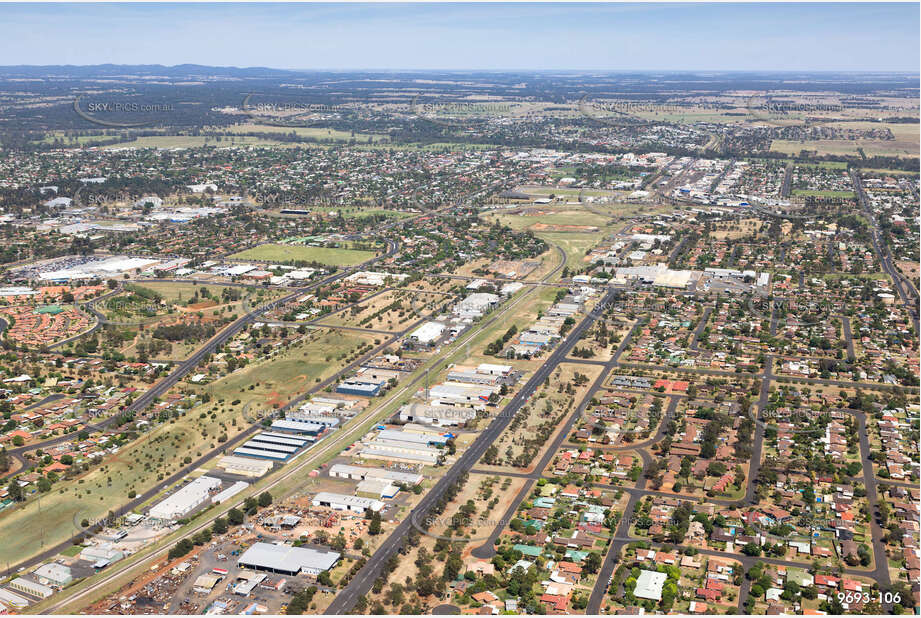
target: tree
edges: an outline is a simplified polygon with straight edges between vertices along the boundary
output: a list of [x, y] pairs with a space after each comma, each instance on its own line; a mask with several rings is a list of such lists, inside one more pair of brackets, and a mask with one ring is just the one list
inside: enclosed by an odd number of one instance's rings
[[22, 489], [17, 479], [12, 479], [8, 485], [8, 497], [15, 502], [24, 500]]
[[259, 506], [264, 508], [270, 506], [272, 503], [273, 499], [270, 493], [266, 491], [260, 494], [258, 501]]
[[171, 548], [168, 554], [168, 558], [171, 560], [178, 558], [187, 554], [195, 547], [191, 540], [187, 539], [182, 539]]
[[588, 573], [592, 574], [597, 572], [600, 568], [602, 563], [602, 559], [599, 553], [591, 552], [585, 559], [583, 566], [584, 570]]
[[463, 561], [461, 560], [460, 555], [456, 553], [452, 553], [445, 562], [443, 577], [445, 581], [452, 581], [456, 579], [463, 565]]
[[761, 553], [761, 547], [754, 543], [748, 543], [741, 548], [742, 553], [748, 556], [759, 556]]
[[398, 583], [391, 583], [390, 590], [388, 596], [388, 600], [391, 605], [396, 606], [402, 603], [404, 599], [404, 594], [402, 585]]
[[381, 517], [379, 512], [374, 512], [371, 517], [368, 530], [370, 535], [377, 535], [381, 533]]
[[214, 520], [212, 527], [213, 534], [222, 534], [228, 531], [228, 524], [226, 519], [219, 517]]
[[238, 525], [242, 524], [244, 520], [244, 516], [243, 512], [236, 508], [233, 508], [228, 511], [227, 516], [228, 522], [232, 525]]

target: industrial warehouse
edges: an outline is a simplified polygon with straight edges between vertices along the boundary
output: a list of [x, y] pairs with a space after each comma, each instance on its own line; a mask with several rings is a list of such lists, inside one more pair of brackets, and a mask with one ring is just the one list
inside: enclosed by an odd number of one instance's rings
[[380, 500], [369, 498], [329, 492], [319, 492], [312, 498], [312, 506], [320, 506], [342, 511], [350, 511], [358, 513], [365, 513], [366, 511], [379, 512], [385, 505]]
[[306, 445], [315, 441], [315, 437], [309, 436], [296, 437], [289, 433], [269, 432], [261, 432], [238, 448], [234, 449], [234, 454], [281, 461], [286, 461]]
[[401, 406], [399, 413], [399, 421], [422, 423], [438, 426], [461, 426], [477, 417], [477, 413], [475, 409], [468, 407], [446, 406], [438, 406], [415, 402]]
[[409, 473], [383, 469], [343, 464], [335, 464], [330, 467], [329, 476], [336, 478], [343, 478], [361, 481], [372, 478], [389, 480], [393, 482], [411, 486], [416, 485], [422, 482], [424, 478], [421, 474]]
[[169, 522], [183, 517], [208, 500], [212, 492], [220, 488], [222, 483], [219, 479], [207, 476], [201, 476], [181, 488], [151, 508], [149, 512], [149, 517], [154, 520]]
[[239, 565], [247, 568], [292, 576], [303, 573], [314, 576], [330, 569], [339, 561], [341, 554], [334, 551], [327, 551], [304, 547], [294, 547], [285, 545], [257, 542], [250, 547], [240, 556]]
[[436, 465], [443, 454], [443, 450], [449, 438], [443, 434], [420, 427], [418, 431], [410, 431], [404, 426], [402, 430], [390, 429], [384, 429], [374, 434], [367, 435], [362, 441], [361, 456], [370, 459], [379, 459], [387, 461], [397, 461], [410, 463]]

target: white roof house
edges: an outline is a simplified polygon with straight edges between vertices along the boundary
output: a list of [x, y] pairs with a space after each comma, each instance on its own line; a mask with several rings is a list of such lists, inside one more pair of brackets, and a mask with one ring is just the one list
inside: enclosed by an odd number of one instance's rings
[[499, 390], [492, 386], [473, 384], [446, 383], [433, 386], [429, 392], [429, 399], [433, 401], [438, 400], [453, 404], [470, 405], [484, 405], [488, 400], [490, 395]]
[[248, 264], [241, 264], [229, 268], [225, 271], [228, 276], [234, 276], [241, 275], [256, 269], [256, 266]]
[[634, 590], [634, 595], [638, 598], [660, 601], [662, 597], [662, 590], [667, 578], [667, 574], [655, 571], [641, 570], [640, 574], [636, 581], [636, 586]]
[[401, 408], [399, 414], [400, 420], [410, 422], [419, 422], [439, 426], [449, 426], [462, 425], [476, 417], [476, 412], [473, 408], [467, 407], [445, 406], [437, 406], [420, 403], [410, 403]]
[[6, 609], [2, 606], [9, 606], [22, 609], [26, 607], [30, 604], [29, 600], [24, 597], [4, 588], [0, 588], [0, 609]]
[[360, 271], [346, 277], [346, 281], [360, 285], [383, 286], [388, 278], [390, 278], [396, 281], [403, 281], [410, 275], [383, 272], [365, 271]]
[[55, 197], [45, 202], [45, 206], [50, 208], [59, 207], [63, 207], [65, 208], [70, 206], [72, 202], [72, 198], [66, 197]]
[[513, 367], [509, 365], [502, 365], [486, 363], [482, 363], [477, 366], [476, 371], [481, 374], [505, 376], [509, 374], [513, 369]]
[[124, 553], [119, 550], [114, 549], [111, 543], [102, 543], [86, 547], [80, 553], [80, 559], [95, 562], [103, 561], [106, 562], [113, 562], [119, 560], [124, 557]]
[[394, 497], [399, 490], [390, 480], [379, 478], [369, 478], [359, 482], [356, 488], [356, 493], [360, 495], [363, 494], [374, 496], [378, 499], [390, 498]]
[[230, 455], [222, 457], [219, 461], [217, 465], [229, 473], [257, 477], [266, 474], [273, 466], [272, 462], [264, 459], [257, 459]]
[[456, 304], [453, 311], [456, 315], [474, 317], [481, 315], [497, 304], [500, 300], [499, 296], [489, 293], [478, 293], [469, 294], [470, 295]]

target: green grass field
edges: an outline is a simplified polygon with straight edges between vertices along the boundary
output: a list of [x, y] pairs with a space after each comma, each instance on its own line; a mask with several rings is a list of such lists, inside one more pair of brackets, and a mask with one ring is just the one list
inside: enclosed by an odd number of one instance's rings
[[246, 288], [224, 286], [212, 284], [200, 283], [143, 281], [136, 286], [145, 288], [157, 293], [167, 302], [174, 303], [187, 301], [197, 293], [201, 296], [200, 292], [202, 288], [207, 289], [213, 298], [219, 301], [224, 288], [243, 293], [245, 297], [251, 297], [254, 303], [260, 296], [266, 301], [278, 295], [257, 286]]
[[862, 149], [865, 155], [869, 157], [878, 156], [905, 156], [917, 158], [919, 156], [917, 142], [913, 143], [909, 140], [851, 140], [842, 139], [838, 140], [809, 140], [805, 141], [793, 140], [772, 140], [771, 151], [792, 155], [798, 155], [802, 150], [815, 151], [820, 155], [848, 155], [855, 156], [859, 155], [858, 149]]
[[362, 250], [291, 245], [266, 244], [229, 256], [231, 258], [236, 259], [283, 263], [299, 261], [318, 262], [333, 266], [352, 266], [368, 260], [376, 255], [372, 252]]
[[297, 347], [268, 362], [254, 363], [209, 385], [196, 386], [192, 389], [212, 395], [211, 403], [195, 407], [180, 418], [158, 426], [135, 441], [122, 447], [118, 453], [107, 457], [104, 463], [77, 480], [56, 482], [51, 491], [43, 495], [40, 503], [34, 499], [16, 509], [7, 509], [0, 514], [0, 546], [6, 559], [15, 564], [76, 534], [82, 519], [94, 520], [126, 502], [130, 491], [140, 494], [163, 477], [180, 469], [186, 456], [194, 458], [219, 445], [218, 437], [222, 434], [232, 437], [248, 425], [241, 412], [248, 402], [254, 402], [261, 410], [286, 401], [341, 369], [363, 344], [374, 341], [372, 337], [328, 331], [318, 335], [308, 343]]
[[560, 212], [529, 216], [499, 213], [495, 214], [491, 213], [485, 214], [484, 218], [497, 221], [516, 230], [526, 229], [538, 223], [549, 225], [578, 225], [602, 227], [608, 223], [609, 219], [586, 210], [579, 206], [558, 206]]
[[596, 246], [605, 235], [605, 232], [589, 233], [543, 232], [539, 232], [535, 235], [550, 243], [559, 245], [567, 255], [567, 266], [571, 269], [580, 269], [586, 265], [584, 259], [586, 250]]
[[369, 138], [373, 138], [374, 142], [382, 141], [389, 142], [389, 136], [380, 134], [357, 133], [322, 127], [290, 127], [253, 123], [248, 123], [227, 127], [224, 131], [234, 134], [259, 133], [274, 133], [289, 134], [294, 133], [300, 137], [313, 138], [320, 140], [329, 140], [339, 142], [357, 141], [367, 143]]
[[807, 190], [797, 189], [792, 191], [793, 196], [818, 197], [825, 197], [834, 198], [838, 197], [845, 198], [853, 198], [857, 195], [852, 191], [817, 190]]
[[105, 146], [104, 149], [129, 148], [194, 148], [206, 146], [220, 147], [239, 146], [254, 146], [291, 147], [299, 145], [247, 136], [225, 136], [221, 137], [174, 135], [141, 136], [135, 140]]

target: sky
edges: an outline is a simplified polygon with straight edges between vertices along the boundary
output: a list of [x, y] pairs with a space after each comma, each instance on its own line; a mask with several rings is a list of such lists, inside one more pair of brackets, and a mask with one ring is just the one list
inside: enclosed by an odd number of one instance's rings
[[653, 71], [758, 70], [919, 72], [919, 2], [907, 3], [873, 3], [757, 4], [753, 3], [679, 4], [285, 4], [263, 3], [235, 4], [0, 4], [0, 65], [182, 64], [299, 69], [542, 70]]

